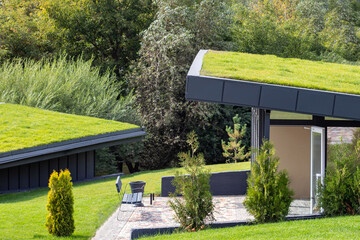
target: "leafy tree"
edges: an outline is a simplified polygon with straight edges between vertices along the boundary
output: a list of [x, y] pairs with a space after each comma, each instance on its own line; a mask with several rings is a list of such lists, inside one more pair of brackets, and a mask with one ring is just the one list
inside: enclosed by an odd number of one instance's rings
[[176, 153], [180, 150], [185, 148], [185, 133], [191, 130], [204, 128], [208, 123], [207, 116], [218, 110], [218, 106], [201, 103], [185, 101], [185, 80], [186, 74], [198, 50], [202, 48], [221, 48], [226, 49], [225, 45], [230, 46], [231, 38], [227, 32], [230, 20], [230, 11], [222, 1], [209, 0], [197, 1], [181, 1], [163, 0], [158, 2], [158, 10], [155, 20], [143, 34], [139, 61], [134, 67], [134, 71], [131, 77], [131, 81], [136, 91], [136, 100], [143, 123], [146, 127], [148, 133], [142, 158], [146, 167], [151, 168], [162, 168], [176, 161]]
[[223, 151], [223, 155], [225, 158], [233, 160], [234, 162], [247, 160], [250, 156], [251, 152], [244, 153], [245, 149], [246, 146], [242, 144], [242, 140], [244, 137], [246, 133], [246, 128], [247, 130], [246, 124], [241, 126], [240, 121], [241, 118], [237, 114], [233, 119], [234, 126], [233, 130], [230, 126], [226, 126], [226, 131], [229, 137], [229, 142], [225, 144], [225, 141], [221, 140]]
[[88, 59], [93, 55], [96, 64], [111, 69], [115, 68], [118, 76], [122, 76], [126, 72], [130, 62], [137, 59], [137, 55], [140, 45], [140, 37], [139, 33], [147, 28], [153, 19], [155, 8], [151, 0], [102, 0], [98, 1], [86, 0], [53, 0], [46, 3], [45, 8], [48, 15], [54, 22], [57, 30], [61, 32], [59, 41], [63, 49], [71, 56], [78, 56], [82, 55]]
[[49, 181], [49, 185], [48, 202], [46, 206], [48, 213], [46, 222], [46, 226], [50, 234], [57, 236], [71, 236], [75, 229], [73, 216], [74, 210], [74, 199], [72, 191], [72, 185], [71, 178], [69, 170], [66, 169], [65, 171], [61, 170], [59, 174], [55, 170], [51, 175]]
[[[212, 195], [210, 191], [210, 175], [209, 170], [204, 169], [205, 162], [202, 154], [195, 154], [199, 146], [198, 139], [194, 131], [192, 131], [188, 136], [187, 142], [192, 149], [187, 153], [183, 152], [178, 155], [187, 175], [184, 175], [179, 172], [177, 172], [173, 183], [176, 188], [176, 190], [169, 202], [170, 206], [175, 212], [175, 220], [179, 222], [182, 228], [188, 231], [197, 231], [203, 229], [205, 225], [205, 220], [213, 221], [214, 219], [213, 213], [214, 207], [212, 200]], [[182, 199], [176, 198], [177, 194], [182, 194]]]
[[274, 222], [283, 220], [288, 213], [291, 202], [292, 201], [293, 191], [289, 189], [289, 183], [290, 183], [288, 175], [285, 170], [278, 171], [279, 157], [275, 156], [275, 150], [273, 145], [270, 141], [263, 140], [263, 144], [260, 149], [252, 165], [250, 174], [247, 181], [248, 183], [248, 189], [244, 204], [246, 208], [255, 218], [256, 222]]
[[0, 6], [0, 57], [6, 58], [27, 57], [38, 59], [50, 55], [54, 52], [55, 48], [53, 37], [56, 33], [54, 27], [53, 22], [43, 14], [42, 4], [42, 0], [26, 0], [22, 1], [14, 0], [2, 0]]

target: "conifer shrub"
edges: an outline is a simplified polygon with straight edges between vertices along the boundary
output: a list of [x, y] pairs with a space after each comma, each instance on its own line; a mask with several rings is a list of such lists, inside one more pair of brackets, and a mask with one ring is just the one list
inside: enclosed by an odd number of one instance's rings
[[48, 211], [47, 219], [45, 224], [47, 228], [49, 233], [56, 236], [71, 236], [75, 229], [74, 222], [73, 214], [74, 210], [74, 199], [72, 189], [72, 185], [71, 178], [69, 170], [66, 169], [65, 171], [61, 170], [59, 174], [55, 170], [51, 175], [49, 180], [49, 184], [48, 201], [46, 207]]
[[[182, 166], [184, 167], [186, 175], [182, 174], [177, 170], [173, 183], [176, 188], [175, 194], [171, 194], [171, 199], [169, 202], [170, 207], [175, 211], [175, 220], [180, 223], [182, 228], [187, 231], [197, 231], [203, 229], [205, 226], [205, 221], [207, 220], [211, 221], [215, 220], [213, 215], [214, 207], [212, 200], [212, 195], [210, 191], [210, 171], [204, 169], [205, 162], [204, 159], [203, 154], [195, 154], [195, 153], [199, 146], [197, 137], [194, 131], [187, 135], [188, 139], [187, 142], [190, 146], [192, 150], [187, 153], [183, 152], [178, 154]], [[182, 198], [177, 198], [177, 195], [182, 195]]]
[[226, 131], [229, 137], [229, 141], [226, 143], [222, 139], [221, 143], [223, 151], [223, 155], [226, 159], [227, 157], [227, 162], [233, 161], [237, 164], [237, 161], [247, 161], [251, 154], [251, 152], [246, 152], [245, 149], [246, 146], [242, 143], [242, 139], [243, 139], [246, 133], [247, 126], [246, 124], [242, 125], [240, 123], [241, 118], [240, 118], [237, 113], [233, 118], [234, 127], [233, 130], [230, 126], [226, 126]]
[[255, 221], [260, 223], [269, 222], [274, 222], [283, 220], [288, 213], [290, 205], [292, 201], [293, 192], [289, 187], [289, 178], [286, 170], [278, 171], [279, 157], [275, 156], [275, 150], [273, 145], [271, 142], [263, 140], [263, 144], [259, 150], [257, 155], [252, 165], [250, 174], [247, 181], [248, 185], [247, 195], [245, 199], [244, 204], [249, 213], [250, 213], [255, 217]]

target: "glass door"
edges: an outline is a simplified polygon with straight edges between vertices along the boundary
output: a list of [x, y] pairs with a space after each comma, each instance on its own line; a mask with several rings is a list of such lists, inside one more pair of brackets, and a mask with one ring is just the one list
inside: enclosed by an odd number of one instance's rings
[[310, 185], [310, 214], [322, 211], [318, 208], [317, 199], [319, 184], [323, 184], [323, 180], [325, 175], [325, 129], [320, 127], [312, 127], [311, 130], [311, 171], [310, 178], [311, 176]]

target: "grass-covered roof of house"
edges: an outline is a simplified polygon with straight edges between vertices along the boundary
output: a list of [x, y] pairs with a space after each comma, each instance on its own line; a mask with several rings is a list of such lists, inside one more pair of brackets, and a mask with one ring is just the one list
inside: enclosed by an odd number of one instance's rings
[[200, 74], [204, 76], [208, 76], [258, 82], [281, 85], [322, 90], [355, 94], [360, 95], [360, 66], [321, 62], [319, 61], [313, 61], [291, 58], [283, 58], [272, 55], [262, 55], [233, 52], [209, 51], [204, 55], [202, 68]]
[[15, 150], [38, 146], [68, 140], [95, 135], [125, 130], [130, 129], [139, 128], [139, 126], [127, 123], [107, 120], [91, 117], [74, 115], [50, 111], [25, 106], [10, 104], [0, 104], [0, 153]]

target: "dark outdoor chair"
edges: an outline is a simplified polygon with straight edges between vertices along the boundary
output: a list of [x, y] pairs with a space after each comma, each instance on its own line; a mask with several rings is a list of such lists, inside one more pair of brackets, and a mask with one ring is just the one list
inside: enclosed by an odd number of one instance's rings
[[[118, 211], [117, 220], [120, 221], [119, 217], [120, 213], [125, 211], [122, 211], [122, 205], [124, 204], [131, 205], [134, 207], [143, 206], [142, 201], [144, 191], [145, 183], [146, 182], [131, 182], [125, 185], [125, 187], [122, 192], [122, 185], [121, 178], [122, 177], [118, 176], [116, 182], [116, 187], [121, 204]], [[127, 192], [127, 186], [131, 184], [132, 184], [131, 189], [131, 193]], [[134, 208], [132, 208], [132, 213], [134, 210]], [[131, 183], [136, 183], [134, 184]]]

